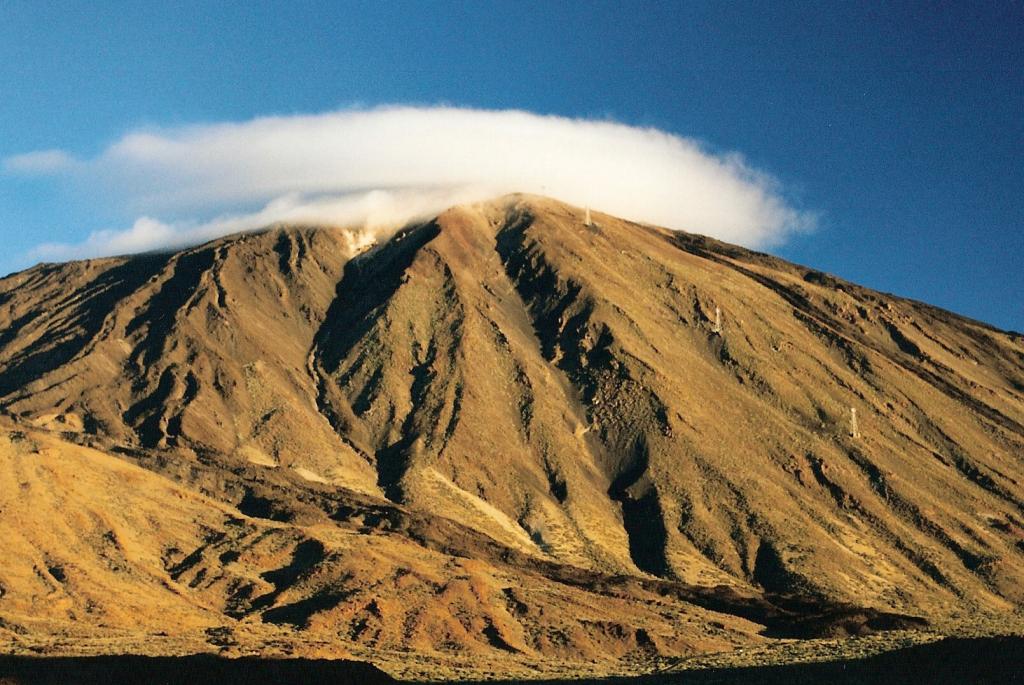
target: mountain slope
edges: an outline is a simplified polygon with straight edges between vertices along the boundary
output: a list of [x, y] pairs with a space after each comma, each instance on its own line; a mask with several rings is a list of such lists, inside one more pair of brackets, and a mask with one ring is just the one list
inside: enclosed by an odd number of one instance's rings
[[[247, 518], [290, 528], [312, 525], [373, 537], [385, 529], [390, 561], [353, 566], [352, 555], [338, 552], [337, 570], [305, 588], [298, 630], [375, 620], [371, 603], [351, 604], [350, 593], [373, 585], [376, 572], [428, 550], [507, 569], [483, 574], [538, 573], [564, 594], [564, 568], [595, 578], [660, 578], [676, 589], [679, 613], [724, 610], [733, 645], [754, 639], [785, 592], [812, 599], [815, 608], [858, 606], [943, 620], [1018, 611], [1024, 570], [1024, 339], [926, 305], [885, 295], [783, 261], [694, 235], [647, 227], [595, 213], [596, 224], [585, 225], [582, 211], [544, 198], [513, 196], [489, 203], [455, 208], [367, 250], [351, 231], [284, 227], [232, 237], [178, 253], [40, 266], [0, 281], [0, 404], [12, 427], [117, 455]], [[432, 650], [479, 643], [486, 652], [547, 655], [626, 653], [678, 653], [709, 648], [706, 633], [649, 616], [636, 596], [615, 607], [593, 596], [559, 600], [607, 612], [595, 624], [629, 625], [598, 641], [593, 626], [568, 641], [520, 616], [494, 617], [500, 582], [458, 611], [430, 594], [436, 612], [479, 617], [441, 631], [379, 633], [376, 644]], [[256, 608], [232, 596], [225, 582], [208, 601], [220, 616], [284, 608], [284, 589]], [[694, 589], [718, 586], [733, 599], [714, 605]], [[318, 551], [299, 574], [332, 567]], [[424, 562], [440, 583], [452, 561]], [[247, 549], [246, 537], [227, 536], [223, 552]], [[255, 555], [249, 575], [260, 578], [270, 557]], [[753, 614], [738, 607], [761, 596], [769, 603]], [[431, 527], [473, 544], [446, 544]], [[661, 641], [634, 629], [660, 625]]]

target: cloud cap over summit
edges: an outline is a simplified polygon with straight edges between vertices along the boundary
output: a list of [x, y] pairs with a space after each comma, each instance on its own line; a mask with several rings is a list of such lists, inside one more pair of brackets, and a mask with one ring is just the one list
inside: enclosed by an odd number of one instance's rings
[[[738, 154], [715, 155], [693, 140], [652, 128], [635, 127], [607, 120], [574, 119], [515, 110], [497, 111], [458, 108], [394, 106], [133, 131], [118, 140], [93, 159], [82, 161], [55, 150], [7, 158], [8, 172], [60, 174], [148, 222], [124, 231], [105, 231], [76, 246], [49, 246], [52, 255], [78, 256], [116, 250], [122, 245], [157, 247], [213, 237], [218, 231], [257, 228], [270, 221], [311, 219], [321, 223], [364, 223], [368, 204], [381, 216], [381, 193], [400, 192], [389, 200], [400, 211], [399, 200], [427, 213], [453, 203], [518, 191], [548, 195], [636, 220], [708, 234], [752, 247], [778, 244], [790, 233], [813, 226], [814, 217], [791, 206], [774, 178], [749, 166]], [[376, 190], [374, 202], [353, 199]]]

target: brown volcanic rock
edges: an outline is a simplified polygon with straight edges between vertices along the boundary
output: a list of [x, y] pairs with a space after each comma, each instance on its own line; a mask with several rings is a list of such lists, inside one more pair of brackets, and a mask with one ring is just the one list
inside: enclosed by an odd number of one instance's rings
[[[0, 569], [0, 628], [19, 634], [91, 634], [95, 614], [110, 631], [229, 631], [240, 646], [319, 637], [337, 654], [402, 649], [496, 660], [505, 673], [531, 660], [646, 659], [761, 643], [766, 635], [840, 635], [916, 624], [885, 611], [943, 620], [983, 613], [1009, 618], [1019, 608], [1024, 570], [1024, 339], [925, 305], [876, 292], [767, 256], [707, 239], [596, 215], [588, 227], [580, 210], [543, 198], [516, 196], [454, 209], [362, 253], [352, 232], [282, 227], [223, 239], [184, 252], [41, 266], [0, 280], [0, 406], [6, 414], [1, 519], [17, 554]], [[859, 435], [851, 435], [851, 408], [857, 411]]]

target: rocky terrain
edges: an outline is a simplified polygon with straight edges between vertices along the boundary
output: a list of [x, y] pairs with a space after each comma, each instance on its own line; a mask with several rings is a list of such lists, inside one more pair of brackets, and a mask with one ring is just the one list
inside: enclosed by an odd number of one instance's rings
[[59, 656], [220, 654], [368, 660], [397, 677], [557, 677], [645, 673], [705, 655], [781, 654], [855, 635], [909, 645], [952, 633], [1021, 632], [1024, 589], [1024, 336], [701, 236], [640, 225], [538, 197], [514, 196], [457, 208], [372, 243], [360, 231], [284, 226], [225, 238], [180, 252], [42, 265], [0, 280], [0, 624], [0, 646], [7, 653]]

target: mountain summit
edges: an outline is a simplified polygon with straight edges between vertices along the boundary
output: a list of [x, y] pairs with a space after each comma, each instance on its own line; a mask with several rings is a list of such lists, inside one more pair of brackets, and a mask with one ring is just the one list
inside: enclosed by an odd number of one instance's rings
[[0, 534], [6, 558], [0, 569], [0, 640], [97, 652], [118, 639], [118, 651], [173, 653], [192, 640], [212, 648], [370, 658], [399, 674], [480, 674], [465, 657], [509, 674], [577, 667], [587, 672], [624, 672], [672, 658], [805, 638], [1016, 617], [1024, 595], [1024, 338], [929, 306], [873, 291], [813, 270], [700, 236], [641, 225], [543, 198], [513, 195], [488, 203], [456, 207], [363, 250], [348, 231], [287, 226], [232, 236], [180, 252], [42, 265], [0, 280]]

